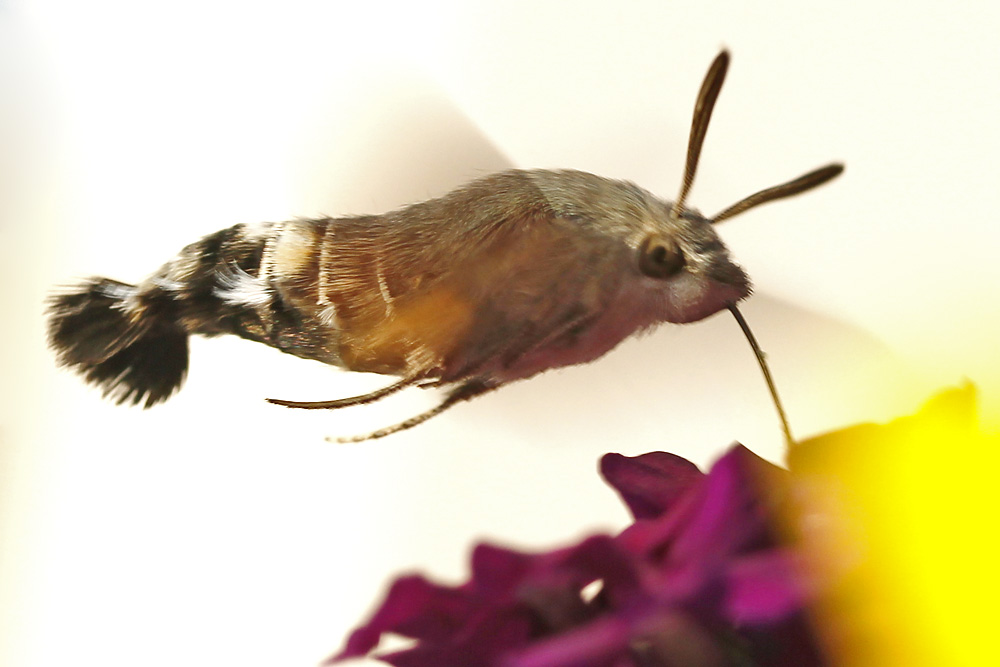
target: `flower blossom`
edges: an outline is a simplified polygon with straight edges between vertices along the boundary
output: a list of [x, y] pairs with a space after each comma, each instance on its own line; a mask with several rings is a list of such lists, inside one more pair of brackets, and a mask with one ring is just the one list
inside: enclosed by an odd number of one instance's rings
[[439, 585], [417, 574], [398, 578], [373, 616], [350, 635], [343, 649], [330, 662], [367, 655], [376, 650], [383, 634], [398, 634], [416, 641], [411, 647], [375, 657], [397, 667], [499, 666], [508, 667], [623, 667], [824, 664], [803, 612], [813, 590], [796, 549], [778, 534], [777, 519], [789, 501], [788, 473], [736, 445], [705, 474], [681, 457], [659, 451], [635, 457], [607, 453], [600, 462], [602, 475], [621, 497], [636, 520], [617, 536], [596, 534], [568, 547], [540, 553], [526, 553], [484, 543], [473, 550], [469, 581], [456, 587]]

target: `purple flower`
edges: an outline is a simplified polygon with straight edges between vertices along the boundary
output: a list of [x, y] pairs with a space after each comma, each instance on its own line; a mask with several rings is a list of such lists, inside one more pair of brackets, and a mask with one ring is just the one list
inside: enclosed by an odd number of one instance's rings
[[628, 506], [636, 521], [617, 536], [594, 535], [571, 547], [532, 555], [483, 543], [473, 551], [470, 581], [458, 587], [439, 586], [418, 575], [398, 578], [372, 619], [352, 633], [342, 651], [331, 662], [364, 655], [374, 650], [385, 632], [416, 639], [414, 646], [378, 658], [398, 667], [432, 667], [494, 665], [509, 667], [645, 667], [675, 665], [814, 665], [823, 663], [802, 611], [811, 589], [796, 550], [780, 539], [774, 526], [788, 499], [788, 474], [737, 444], [705, 474], [680, 457], [658, 451], [632, 458], [610, 453], [601, 460], [601, 472]]

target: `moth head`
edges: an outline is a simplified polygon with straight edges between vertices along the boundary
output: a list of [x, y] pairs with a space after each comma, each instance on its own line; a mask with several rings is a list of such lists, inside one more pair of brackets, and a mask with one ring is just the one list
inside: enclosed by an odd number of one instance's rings
[[750, 282], [744, 271], [730, 259], [728, 251], [715, 231], [715, 225], [761, 204], [798, 194], [827, 182], [844, 171], [841, 164], [830, 164], [791, 181], [758, 192], [741, 200], [712, 217], [704, 217], [685, 203], [693, 182], [710, 119], [728, 68], [729, 54], [724, 50], [714, 60], [704, 80], [695, 105], [682, 184], [678, 197], [673, 203], [662, 202], [658, 210], [650, 210], [644, 233], [636, 248], [636, 268], [645, 279], [663, 282], [664, 318], [675, 323], [698, 320], [731, 305], [750, 294]]
[[751, 290], [749, 278], [740, 266], [735, 263], [709, 220], [689, 210], [678, 219], [668, 219], [670, 203], [660, 202], [653, 220], [647, 220], [633, 242], [633, 275], [641, 293], [654, 304], [658, 319], [676, 323], [682, 323], [700, 320], [748, 296]]

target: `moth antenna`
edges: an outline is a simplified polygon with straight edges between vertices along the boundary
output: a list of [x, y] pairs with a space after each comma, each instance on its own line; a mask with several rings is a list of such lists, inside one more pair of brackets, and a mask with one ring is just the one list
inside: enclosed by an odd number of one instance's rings
[[393, 384], [366, 394], [340, 399], [311, 402], [306, 402], [267, 398], [266, 401], [273, 404], [291, 408], [312, 409], [334, 409], [359, 405], [370, 403], [395, 393], [418, 382], [421, 377], [415, 376], [403, 379]]
[[330, 438], [326, 440], [343, 444], [355, 443], [382, 438], [414, 427], [442, 413], [458, 403], [469, 399], [496, 388], [496, 385], [480, 380], [470, 380], [452, 391], [447, 396], [439, 405], [423, 413], [417, 415], [397, 424], [380, 429], [367, 434], [346, 437]]
[[785, 412], [777, 392], [776, 387], [766, 362], [766, 356], [760, 347], [742, 314], [735, 305], [727, 306], [738, 323], [746, 337], [755, 355], [764, 377], [777, 411], [787, 446], [790, 447], [794, 445], [794, 441]]
[[679, 194], [672, 207], [670, 217], [674, 219], [678, 218], [683, 211], [685, 202], [693, 183], [702, 147], [714, 107], [725, 78], [730, 58], [728, 51], [723, 50], [712, 63], [699, 91], [693, 115], [682, 185]]
[[712, 218], [711, 221], [716, 224], [762, 204], [795, 195], [817, 187], [831, 180], [841, 174], [844, 169], [844, 164], [834, 163], [810, 172], [791, 181], [762, 190], [745, 198], [730, 206]]

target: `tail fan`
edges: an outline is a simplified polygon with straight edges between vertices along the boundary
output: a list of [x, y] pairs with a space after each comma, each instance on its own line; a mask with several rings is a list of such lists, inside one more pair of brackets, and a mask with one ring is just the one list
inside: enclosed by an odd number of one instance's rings
[[135, 286], [103, 278], [93, 278], [69, 290], [53, 296], [48, 301], [49, 326], [48, 333], [50, 346], [56, 351], [59, 363], [80, 373], [87, 382], [100, 388], [104, 396], [120, 404], [141, 404], [147, 408], [169, 398], [182, 384], [186, 374], [188, 362], [187, 332], [157, 304], [136, 298], [137, 290]]

